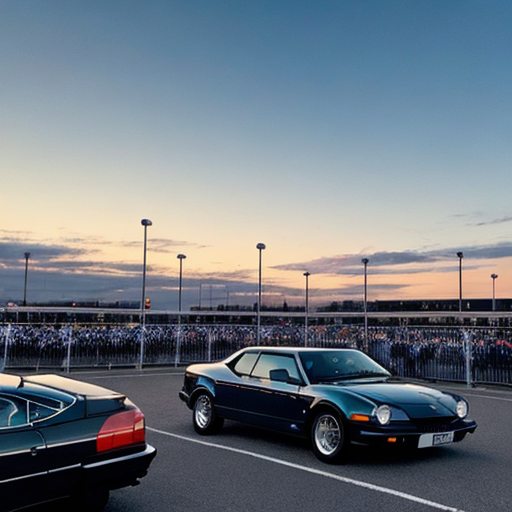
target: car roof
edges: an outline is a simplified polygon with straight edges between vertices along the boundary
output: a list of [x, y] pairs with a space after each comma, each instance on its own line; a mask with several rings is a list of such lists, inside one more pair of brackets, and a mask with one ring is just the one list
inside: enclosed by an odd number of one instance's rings
[[22, 378], [20, 376], [7, 374], [3, 373], [0, 373], [0, 389], [5, 391], [9, 390], [13, 390], [18, 388], [22, 382]]
[[64, 392], [73, 395], [80, 395], [85, 396], [90, 399], [99, 398], [112, 398], [117, 399], [124, 398], [125, 395], [100, 386], [95, 385], [54, 374], [48, 374], [25, 376], [12, 375], [3, 373], [0, 373], [0, 391], [7, 392], [13, 392], [30, 384], [45, 387], [50, 394], [54, 390], [58, 392]]
[[255, 346], [251, 347], [247, 347], [242, 350], [247, 350], [279, 352], [318, 352], [320, 351], [327, 352], [335, 350], [358, 350], [356, 349], [347, 347], [345, 348], [325, 348], [305, 347], [283, 346]]
[[261, 352], [281, 354], [292, 354], [297, 355], [309, 353], [329, 352], [336, 351], [358, 351], [358, 349], [350, 348], [316, 348], [312, 347], [274, 346], [254, 346], [250, 347], [245, 347], [228, 358], [229, 360], [245, 352]]
[[25, 377], [23, 380], [28, 382], [37, 384], [69, 393], [77, 395], [82, 395], [91, 398], [120, 397], [124, 397], [124, 395], [100, 386], [95, 385], [58, 375], [52, 374], [44, 374]]

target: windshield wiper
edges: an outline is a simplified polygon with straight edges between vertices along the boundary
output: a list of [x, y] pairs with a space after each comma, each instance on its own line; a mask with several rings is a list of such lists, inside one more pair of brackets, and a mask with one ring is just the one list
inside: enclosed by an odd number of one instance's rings
[[388, 379], [390, 376], [389, 374], [380, 372], [375, 372], [364, 370], [359, 372], [348, 374], [342, 374], [334, 376], [327, 377], [321, 377], [315, 380], [318, 382], [332, 382], [344, 380], [348, 380], [364, 378], [380, 377]]
[[383, 377], [388, 378], [391, 376], [387, 373], [377, 372], [366, 370], [364, 370], [356, 374], [360, 377]]
[[342, 374], [334, 376], [328, 377], [321, 377], [316, 380], [319, 382], [334, 382], [340, 380], [349, 380], [355, 378], [356, 378], [361, 374], [357, 373], [355, 374]]

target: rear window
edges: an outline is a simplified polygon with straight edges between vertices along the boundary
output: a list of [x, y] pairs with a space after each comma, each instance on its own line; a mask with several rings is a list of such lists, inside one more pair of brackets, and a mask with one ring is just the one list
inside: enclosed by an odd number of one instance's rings
[[239, 375], [250, 375], [251, 372], [258, 357], [258, 352], [245, 352], [239, 359], [234, 362], [234, 364], [230, 365], [233, 371]]

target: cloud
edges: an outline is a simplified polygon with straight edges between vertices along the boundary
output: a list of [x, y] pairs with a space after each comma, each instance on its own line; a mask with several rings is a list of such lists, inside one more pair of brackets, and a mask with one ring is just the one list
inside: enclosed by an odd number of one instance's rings
[[[62, 300], [135, 301], [140, 301], [141, 285], [141, 264], [122, 261], [107, 262], [95, 257], [101, 244], [141, 246], [141, 242], [109, 242], [94, 238], [74, 237], [58, 243], [31, 240], [29, 235], [11, 233], [0, 242], [0, 266], [2, 273], [0, 284], [0, 296], [5, 300], [19, 300], [23, 295], [24, 262], [23, 252], [31, 252], [29, 276], [29, 303]], [[362, 257], [369, 258], [369, 270], [374, 275], [388, 276], [437, 272], [455, 272], [458, 266], [456, 252], [464, 252], [464, 269], [485, 267], [496, 259], [512, 257], [512, 241], [497, 244], [473, 245], [426, 250], [384, 251], [367, 251], [356, 254], [343, 254], [318, 258], [307, 261], [273, 266], [274, 270], [295, 271], [338, 276], [361, 276], [363, 271]], [[212, 301], [213, 305], [228, 303], [230, 296], [233, 304], [252, 305], [257, 299], [257, 284], [254, 277], [254, 269], [239, 269], [231, 271], [203, 273], [189, 270], [183, 282], [183, 305], [189, 306]], [[146, 288], [154, 306], [160, 309], [177, 309], [179, 278], [169, 274], [168, 268], [149, 264]], [[262, 284], [267, 303], [277, 305], [286, 300], [296, 304], [303, 301], [303, 286], [288, 286], [267, 280]], [[361, 297], [362, 286], [359, 280], [357, 284], [347, 283], [328, 289], [310, 289], [311, 301], [329, 302]], [[372, 294], [395, 292], [405, 289], [410, 285], [394, 283], [390, 277], [388, 282], [372, 283]], [[152, 243], [159, 251], [170, 252], [180, 246], [199, 246], [191, 243], [156, 238]]]
[[494, 219], [490, 221], [484, 221], [473, 224], [476, 226], [482, 226], [500, 224], [511, 222], [512, 222], [512, 216], [506, 216], [496, 219]]
[[[201, 249], [208, 246], [198, 244], [193, 242], [189, 242], [170, 239], [158, 238], [152, 238], [148, 248], [148, 252], [163, 253], [172, 253], [177, 252], [177, 248], [182, 248], [191, 247]], [[141, 241], [125, 241], [125, 242], [111, 243], [120, 247], [130, 248], [143, 246]]]
[[487, 265], [474, 260], [491, 260], [512, 257], [512, 242], [501, 242], [503, 243], [474, 246], [464, 246], [426, 251], [416, 251], [412, 250], [388, 252], [384, 251], [364, 254], [348, 254], [329, 257], [324, 257], [303, 262], [279, 265], [272, 267], [277, 270], [290, 271], [308, 271], [312, 273], [320, 274], [343, 275], [348, 276], [361, 274], [363, 270], [362, 258], [368, 258], [373, 273], [385, 275], [396, 274], [413, 274], [437, 271], [453, 271], [453, 266], [457, 259], [456, 252], [463, 252], [465, 261], [472, 260], [471, 268], [479, 268]]
[[468, 260], [491, 260], [512, 257], [512, 242], [502, 242], [495, 244], [465, 246], [435, 251], [431, 253], [441, 260], [450, 261], [456, 257], [456, 253], [460, 251], [463, 252], [464, 259]]
[[22, 244], [18, 241], [14, 242], [9, 242], [2, 241], [0, 244], [0, 259], [9, 262], [25, 261], [24, 256], [24, 252], [30, 252], [32, 258], [36, 258], [40, 262], [46, 262], [66, 257], [76, 257], [84, 254], [88, 251], [82, 249], [74, 248], [64, 245], [51, 245], [40, 243], [36, 243], [30, 242], [26, 244]]

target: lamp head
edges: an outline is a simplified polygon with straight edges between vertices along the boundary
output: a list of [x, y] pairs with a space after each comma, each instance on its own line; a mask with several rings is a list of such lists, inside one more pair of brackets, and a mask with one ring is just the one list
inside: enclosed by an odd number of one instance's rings
[[256, 247], [257, 249], [262, 250], [266, 249], [266, 247], [264, 243], [258, 243]]
[[150, 226], [152, 225], [152, 221], [149, 219], [142, 219], [141, 222], [142, 225], [145, 226]]

